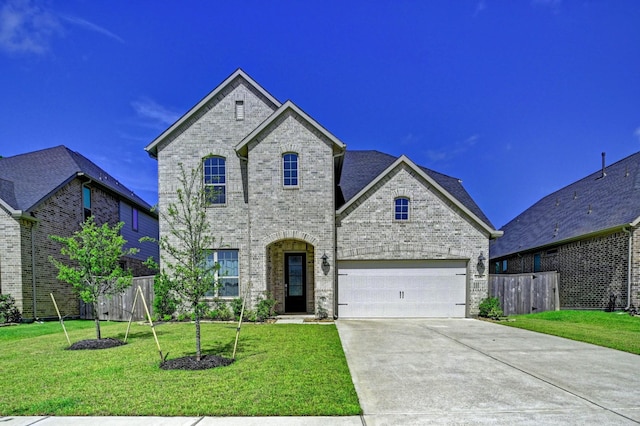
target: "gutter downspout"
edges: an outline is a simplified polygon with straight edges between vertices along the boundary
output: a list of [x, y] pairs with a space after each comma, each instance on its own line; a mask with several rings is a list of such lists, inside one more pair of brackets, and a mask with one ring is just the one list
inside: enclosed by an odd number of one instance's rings
[[632, 274], [632, 260], [633, 238], [633, 234], [630, 230], [626, 228], [621, 229], [628, 235], [628, 260], [627, 283], [627, 305], [625, 310], [629, 310], [631, 306], [631, 294], [632, 284], [631, 280]]
[[[251, 279], [253, 271], [251, 267], [252, 249], [251, 214], [251, 203], [249, 199], [249, 172], [248, 167], [249, 158], [241, 155], [236, 150], [236, 154], [239, 159], [245, 163], [247, 170], [247, 220], [248, 242], [247, 246], [249, 250], [248, 257], [248, 274], [247, 289], [251, 289]], [[265, 278], [265, 291], [267, 286], [266, 277]], [[249, 303], [249, 306], [252, 307], [252, 303]], [[251, 294], [248, 295], [251, 297]]]
[[32, 288], [33, 310], [33, 315], [34, 323], [36, 320], [37, 305], [36, 290], [36, 267], [35, 244], [35, 229], [37, 225], [37, 222], [32, 223], [30, 230], [31, 243], [32, 277]]

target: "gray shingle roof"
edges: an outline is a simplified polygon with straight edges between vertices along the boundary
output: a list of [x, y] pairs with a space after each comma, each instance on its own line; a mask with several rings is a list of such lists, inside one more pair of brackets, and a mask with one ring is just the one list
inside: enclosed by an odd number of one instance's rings
[[[345, 155], [340, 182], [340, 186], [345, 202], [347, 202], [397, 160], [397, 157], [374, 150], [353, 151], [347, 150]], [[461, 203], [481, 220], [486, 224], [493, 228], [493, 225], [463, 187], [460, 180], [434, 171], [425, 167], [419, 166], [421, 169]]]
[[95, 164], [80, 154], [70, 150], [64, 146], [55, 147], [4, 158], [0, 158], [0, 197], [15, 210], [28, 211], [51, 194], [62, 185], [74, 178], [79, 173], [83, 173], [94, 181], [99, 183], [134, 204], [149, 211], [151, 206]]
[[503, 227], [504, 235], [491, 243], [490, 250], [490, 258], [496, 258], [523, 251], [531, 250], [563, 241], [577, 238], [581, 236], [628, 225], [640, 217], [640, 151], [607, 167], [605, 178], [600, 170], [543, 198], [526, 210]]

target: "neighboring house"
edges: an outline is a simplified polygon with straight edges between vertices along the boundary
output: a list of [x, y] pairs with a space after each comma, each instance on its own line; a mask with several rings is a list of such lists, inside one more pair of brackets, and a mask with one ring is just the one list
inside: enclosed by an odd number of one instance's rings
[[158, 237], [158, 227], [157, 216], [148, 204], [103, 170], [81, 155], [62, 146], [0, 159], [0, 293], [13, 295], [24, 319], [56, 317], [56, 313], [49, 293], [54, 295], [62, 315], [74, 317], [79, 315], [79, 300], [73, 293], [70, 285], [56, 279], [57, 270], [48, 259], [50, 255], [64, 261], [69, 259], [60, 254], [61, 245], [49, 239], [49, 235], [71, 236], [88, 216], [94, 216], [96, 224], [126, 222], [120, 233], [128, 241], [126, 246], [140, 248], [139, 254], [125, 258], [123, 262], [137, 276], [151, 273], [141, 262], [151, 256], [158, 259], [158, 246], [152, 243], [138, 243], [139, 238], [145, 236]]
[[608, 307], [611, 296], [615, 297], [615, 308], [637, 307], [640, 300], [640, 213], [640, 151], [605, 168], [603, 155], [603, 165], [602, 169], [545, 197], [526, 210], [502, 228], [504, 236], [490, 244], [491, 272], [503, 274], [559, 271], [559, 299], [561, 309], [602, 309]]
[[[277, 312], [338, 315], [342, 317], [462, 317], [476, 315], [479, 302], [488, 295], [484, 258], [488, 254], [489, 240], [500, 235], [457, 180], [419, 166], [403, 155], [398, 158], [375, 151], [347, 151], [344, 143], [289, 100], [282, 104], [241, 70], [237, 70], [145, 148], [158, 161], [160, 210], [176, 200], [178, 164], [192, 170], [203, 164], [204, 184], [214, 194], [207, 210], [216, 237], [222, 240], [223, 247], [212, 247], [211, 261], [220, 262], [222, 283], [218, 296], [224, 298], [244, 297], [248, 290], [252, 304], [267, 293], [277, 300]], [[167, 225], [160, 219], [160, 232], [163, 236]]]

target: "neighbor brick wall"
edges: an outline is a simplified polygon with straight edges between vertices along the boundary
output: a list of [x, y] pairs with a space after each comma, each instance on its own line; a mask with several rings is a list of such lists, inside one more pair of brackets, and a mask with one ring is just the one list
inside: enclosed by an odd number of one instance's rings
[[[456, 206], [406, 165], [400, 165], [372, 188], [359, 200], [350, 206], [338, 218], [337, 238], [338, 244], [338, 260], [350, 260], [405, 259], [409, 260], [436, 259], [460, 259], [467, 260], [467, 316], [476, 316], [480, 301], [488, 296], [487, 271], [481, 276], [476, 269], [477, 259], [481, 252], [488, 259], [488, 234], [480, 228]], [[410, 220], [406, 222], [394, 220], [394, 199], [400, 195], [410, 198]]]
[[10, 294], [16, 301], [16, 305], [21, 312], [24, 310], [22, 288], [22, 253], [21, 230], [20, 221], [12, 217], [7, 211], [0, 207], [0, 294]]
[[[610, 293], [616, 295], [616, 308], [626, 308], [628, 290], [627, 285], [628, 263], [628, 234], [621, 231], [547, 248], [539, 251], [522, 253], [504, 258], [492, 259], [492, 263], [496, 261], [507, 259], [507, 273], [524, 273], [533, 272], [534, 256], [539, 253], [541, 257], [541, 271], [556, 271], [560, 273], [559, 284], [560, 308], [565, 309], [603, 309], [608, 306]], [[634, 260], [637, 269], [639, 260]]]
[[[52, 292], [63, 316], [79, 316], [79, 300], [72, 290], [72, 286], [57, 279], [57, 269], [49, 260], [49, 255], [60, 261], [69, 262], [69, 258], [60, 254], [61, 244], [51, 240], [48, 235], [70, 236], [79, 229], [83, 221], [82, 194], [82, 182], [78, 179], [74, 179], [32, 211], [39, 220], [35, 227], [34, 235], [36, 279], [36, 299], [37, 305], [36, 318], [53, 317], [57, 315], [50, 296]], [[98, 187], [89, 185], [92, 190], [92, 213], [97, 224], [108, 223], [112, 226], [118, 222], [118, 200]], [[23, 268], [25, 280], [23, 282], [23, 293], [26, 299], [32, 300], [32, 287], [30, 279], [32, 270], [31, 261], [31, 252], [30, 233], [26, 229], [23, 233]], [[24, 318], [33, 318], [33, 311], [30, 300], [23, 314]]]

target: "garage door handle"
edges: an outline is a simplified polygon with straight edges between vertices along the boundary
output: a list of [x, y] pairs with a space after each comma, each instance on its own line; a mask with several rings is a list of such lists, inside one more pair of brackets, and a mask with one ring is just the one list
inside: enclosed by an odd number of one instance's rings
[[349, 304], [347, 303], [338, 303], [338, 306], [346, 306]]
[[459, 306], [466, 306], [466, 303], [457, 303], [454, 305]]

